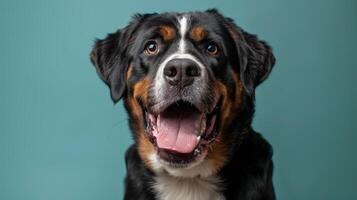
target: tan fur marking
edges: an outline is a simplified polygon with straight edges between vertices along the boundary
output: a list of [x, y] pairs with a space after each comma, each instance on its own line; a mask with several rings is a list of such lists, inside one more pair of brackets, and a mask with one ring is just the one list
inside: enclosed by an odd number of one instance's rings
[[130, 103], [131, 112], [134, 118], [134, 132], [138, 142], [138, 152], [140, 157], [144, 162], [145, 165], [149, 168], [151, 168], [149, 160], [149, 155], [153, 153], [154, 149], [154, 147], [146, 136], [144, 127], [142, 125], [143, 123], [142, 118], [143, 114], [139, 104], [134, 98], [131, 98]]
[[173, 27], [166, 25], [162, 26], [161, 26], [159, 30], [159, 31], [162, 36], [165, 42], [166, 41], [170, 41], [174, 39], [175, 35], [175, 29]]
[[132, 74], [132, 67], [133, 66], [129, 65], [127, 70], [126, 79], [127, 80], [129, 80]]
[[198, 26], [194, 27], [191, 31], [190, 36], [193, 40], [197, 42], [201, 41], [205, 38], [206, 34], [206, 33], [205, 29], [201, 26]]
[[210, 161], [214, 171], [216, 172], [223, 167], [226, 161], [227, 154], [226, 143], [224, 135], [223, 136], [222, 131], [226, 125], [225, 121], [228, 115], [229, 117], [229, 113], [231, 109], [231, 104], [228, 98], [228, 92], [227, 88], [222, 82], [218, 81], [216, 81], [214, 91], [217, 93], [213, 95], [219, 98], [219, 96], [223, 97], [222, 103], [221, 114], [221, 119], [216, 120], [220, 120], [221, 126], [221, 130], [218, 131], [220, 132], [213, 142], [209, 147], [208, 155], [207, 156], [207, 160]]
[[143, 104], [147, 104], [148, 93], [149, 89], [150, 81], [147, 77], [141, 81], [135, 84], [133, 88], [133, 94], [129, 101], [130, 110], [134, 120], [134, 130], [138, 143], [138, 151], [139, 155], [144, 162], [145, 165], [149, 168], [151, 168], [149, 160], [149, 155], [153, 153], [154, 149], [154, 147], [146, 136], [145, 131], [145, 127], [143, 127], [144, 122], [143, 121], [144, 114], [137, 100], [137, 98], [141, 100]]
[[150, 169], [152, 169], [151, 163], [149, 159], [149, 156], [154, 153], [155, 150], [153, 145], [152, 144], [146, 136], [147, 135], [143, 132], [141, 132], [140, 134], [139, 132], [138, 145], [138, 152], [140, 157], [143, 161], [146, 167], [147, 167]]
[[219, 134], [215, 140], [209, 147], [208, 153], [206, 159], [210, 162], [213, 169], [214, 173], [217, 173], [225, 164], [227, 160], [227, 153], [228, 151], [226, 147], [227, 144], [225, 143], [221, 134]]
[[149, 88], [150, 82], [148, 78], [144, 78], [143, 80], [139, 82], [134, 85], [133, 96], [134, 98], [139, 99], [146, 105], [147, 101]]
[[238, 75], [234, 72], [232, 77], [235, 83], [236, 88], [235, 95], [235, 101], [231, 101], [233, 100], [228, 97], [228, 88], [221, 82], [217, 81], [215, 86], [217, 94], [214, 96], [223, 96], [223, 104], [221, 110], [221, 125], [220, 133], [215, 140], [209, 147], [209, 152], [207, 158], [212, 164], [213, 168], [216, 172], [222, 168], [225, 164], [227, 157], [228, 149], [225, 147], [229, 146], [227, 144], [231, 138], [227, 137], [231, 134], [230, 133], [226, 133], [227, 125], [232, 123], [233, 112], [239, 109], [243, 92], [243, 87]]

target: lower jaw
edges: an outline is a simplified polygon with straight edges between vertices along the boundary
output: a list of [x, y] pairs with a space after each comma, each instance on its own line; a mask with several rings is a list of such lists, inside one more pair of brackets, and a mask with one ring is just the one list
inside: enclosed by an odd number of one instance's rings
[[149, 140], [151, 144], [154, 148], [154, 152], [156, 155], [157, 161], [162, 165], [166, 167], [168, 167], [172, 169], [188, 169], [193, 167], [199, 164], [203, 161], [204, 161], [208, 153], [209, 147], [209, 146], [214, 139], [215, 137], [213, 139], [207, 140], [202, 139], [193, 151], [189, 153], [182, 153], [176, 152], [158, 147], [155, 137], [151, 135], [150, 137], [149, 135]]
[[[186, 168], [187, 169], [195, 166], [202, 162], [206, 157], [208, 151], [207, 148], [199, 147], [198, 147], [194, 150], [198, 150], [198, 148], [200, 148], [199, 152], [197, 155], [193, 152], [188, 154], [182, 155], [178, 155], [177, 153], [173, 153], [168, 151], [164, 149], [161, 149], [156, 147], [156, 152], [158, 159], [159, 163], [167, 167], [173, 168], [182, 169]], [[181, 158], [185, 157], [185, 159]]]
[[[152, 134], [150, 126], [147, 126], [149, 121], [147, 109], [142, 105], [142, 109], [145, 114], [146, 118], [145, 123], [147, 128], [146, 133], [150, 142], [154, 147], [157, 158], [160, 163], [171, 168], [176, 168], [180, 169], [185, 168], [187, 169], [197, 165], [203, 161], [206, 157], [208, 153], [209, 146], [214, 140], [218, 134], [219, 125], [216, 121], [211, 131], [207, 135], [207, 133], [200, 136], [201, 140], [193, 151], [189, 153], [179, 153], [164, 149], [158, 147], [158, 145], [156, 141], [156, 137]], [[207, 114], [208, 118], [209, 123], [214, 116], [218, 122], [219, 116], [220, 107], [222, 103], [221, 98], [215, 106], [215, 107], [211, 113]]]

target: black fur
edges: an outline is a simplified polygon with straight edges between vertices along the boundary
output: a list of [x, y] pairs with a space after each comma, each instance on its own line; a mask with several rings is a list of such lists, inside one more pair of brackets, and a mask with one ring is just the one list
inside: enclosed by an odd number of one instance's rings
[[236, 25], [231, 18], [227, 18], [222, 16], [216, 9], [212, 9], [207, 11], [207, 12], [211, 13], [217, 17], [226, 27], [232, 31], [233, 41], [236, 47], [237, 54], [238, 54], [241, 78], [243, 82], [245, 88], [250, 95], [254, 95], [254, 89], [267, 78], [271, 71], [275, 63], [275, 58], [272, 52], [271, 48], [266, 42], [259, 40], [257, 36], [249, 33], [245, 31], [241, 28]]
[[[228, 163], [218, 172], [224, 183], [223, 194], [227, 200], [275, 200], [275, 195], [272, 180], [273, 165], [272, 160], [272, 148], [266, 140], [252, 129], [251, 125], [254, 113], [254, 96], [255, 88], [266, 79], [271, 71], [275, 61], [271, 48], [263, 41], [259, 40], [256, 36], [249, 33], [234, 24], [232, 20], [224, 17], [215, 10], [209, 10], [205, 12], [192, 12], [193, 19], [202, 21], [218, 34], [212, 37], [221, 43], [224, 54], [220, 57], [213, 59], [200, 53], [199, 49], [191, 49], [194, 54], [208, 66], [211, 74], [232, 89], [229, 94], [233, 99], [236, 86], [229, 76], [235, 71], [240, 75], [245, 91], [242, 96], [240, 109], [231, 112], [232, 122], [225, 130], [230, 139], [226, 145], [229, 150]], [[123, 97], [125, 98], [132, 93], [132, 86], [138, 81], [147, 76], [153, 77], [156, 72], [156, 66], [172, 51], [169, 46], [162, 44], [165, 49], [166, 53], [154, 58], [143, 57], [142, 50], [145, 39], [152, 37], [149, 30], [153, 25], [173, 23], [169, 20], [176, 17], [178, 13], [166, 13], [162, 14], [156, 14], [136, 15], [128, 26], [108, 36], [102, 40], [97, 40], [91, 54], [91, 60], [94, 65], [99, 76], [106, 83], [110, 89], [112, 99], [115, 103]], [[125, 181], [125, 194], [124, 199], [155, 200], [157, 196], [152, 188], [154, 181], [155, 174], [145, 166], [138, 153], [136, 137], [135, 142], [126, 153], [127, 175]], [[126, 80], [127, 71], [130, 64], [134, 65], [131, 79]], [[129, 112], [131, 127], [135, 133], [134, 122]], [[127, 103], [125, 108], [130, 109]], [[135, 40], [132, 38], [140, 38]]]

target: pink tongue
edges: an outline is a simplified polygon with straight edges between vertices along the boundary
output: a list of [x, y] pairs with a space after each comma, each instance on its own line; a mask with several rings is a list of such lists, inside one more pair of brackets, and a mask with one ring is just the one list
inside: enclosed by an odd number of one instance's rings
[[158, 147], [161, 148], [174, 151], [181, 153], [189, 153], [193, 151], [199, 142], [197, 138], [198, 134], [196, 131], [199, 130], [201, 120], [201, 116], [199, 112], [193, 109], [189, 109], [169, 108], [170, 110], [164, 113], [159, 115], [157, 121], [157, 131], [155, 135], [157, 140]]

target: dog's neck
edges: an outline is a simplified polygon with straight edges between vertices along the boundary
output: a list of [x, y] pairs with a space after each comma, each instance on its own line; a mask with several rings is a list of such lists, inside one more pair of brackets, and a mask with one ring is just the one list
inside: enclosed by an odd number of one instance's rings
[[154, 190], [156, 190], [157, 198], [161, 200], [223, 200], [225, 199], [223, 195], [220, 191], [221, 191], [221, 181], [219, 177], [214, 175], [207, 177], [203, 177], [185, 178], [175, 177], [166, 173], [159, 173], [155, 178], [155, 182], [153, 185]]
[[204, 161], [195, 166], [188, 169], [181, 169], [169, 168], [162, 165], [157, 161], [157, 157], [153, 154], [151, 157], [151, 162], [155, 175], [156, 175], [154, 179], [155, 181], [152, 186], [156, 193], [158, 199], [163, 200], [223, 200], [225, 199], [222, 193], [223, 186], [220, 177], [214, 173], [213, 169], [209, 162]]

